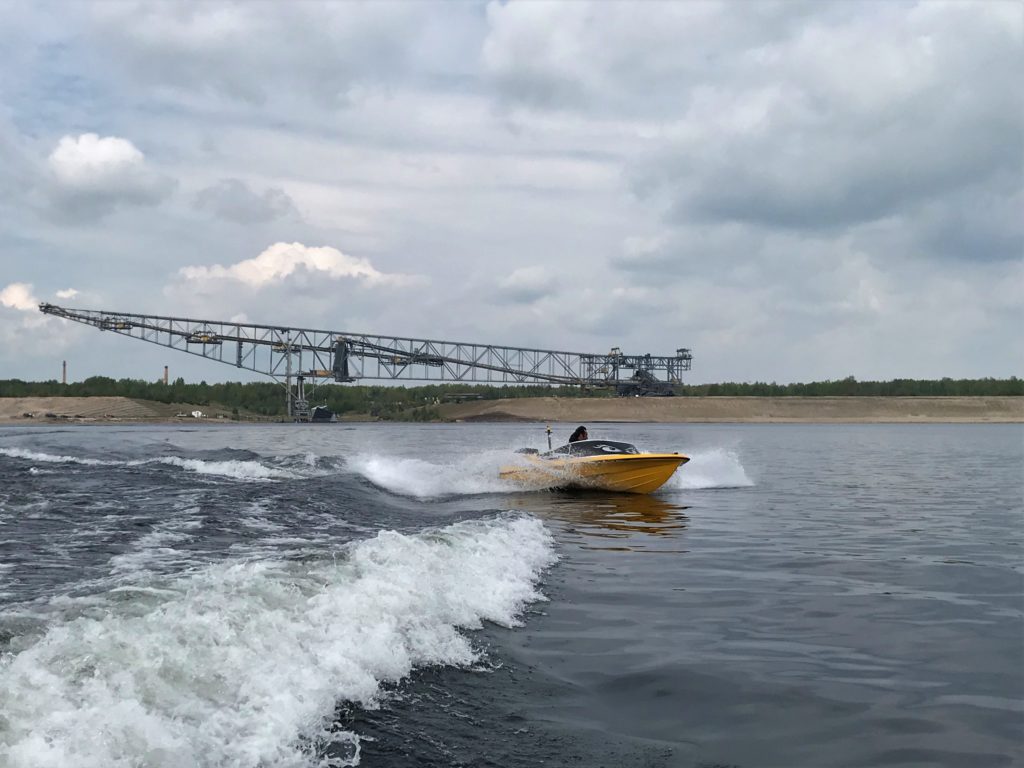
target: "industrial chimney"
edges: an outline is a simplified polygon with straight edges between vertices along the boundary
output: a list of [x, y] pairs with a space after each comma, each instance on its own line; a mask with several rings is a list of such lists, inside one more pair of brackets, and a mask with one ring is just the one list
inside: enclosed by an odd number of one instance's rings
[[62, 384], [65, 385], [67, 384], [67, 363], [65, 359], [62, 364]]
[[166, 387], [168, 385], [169, 375], [169, 369], [167, 365], [164, 366], [163, 383]]

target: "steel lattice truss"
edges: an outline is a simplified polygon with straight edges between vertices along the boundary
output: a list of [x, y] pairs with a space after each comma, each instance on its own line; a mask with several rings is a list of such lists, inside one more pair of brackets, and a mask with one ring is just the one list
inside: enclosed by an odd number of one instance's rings
[[45, 303], [39, 305], [42, 312], [290, 382], [294, 376], [350, 382], [363, 379], [514, 384], [542, 383], [609, 386], [631, 377], [637, 371], [644, 370], [668, 382], [677, 382], [681, 373], [690, 369], [692, 357], [688, 349], [678, 349], [675, 356], [624, 355], [616, 348], [607, 354], [592, 354], [351, 333], [345, 332], [68, 308]]

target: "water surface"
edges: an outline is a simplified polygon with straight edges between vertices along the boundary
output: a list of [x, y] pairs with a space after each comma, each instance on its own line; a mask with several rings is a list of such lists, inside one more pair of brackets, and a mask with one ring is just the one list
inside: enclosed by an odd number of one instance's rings
[[1024, 585], [1022, 581], [1024, 430], [1018, 425], [589, 425], [592, 436], [626, 440], [652, 450], [678, 450], [693, 457], [661, 492], [648, 497], [523, 491], [499, 481], [496, 470], [521, 446], [544, 447], [543, 425], [342, 425], [11, 427], [0, 432], [0, 766], [561, 766], [1011, 766], [1024, 762]]

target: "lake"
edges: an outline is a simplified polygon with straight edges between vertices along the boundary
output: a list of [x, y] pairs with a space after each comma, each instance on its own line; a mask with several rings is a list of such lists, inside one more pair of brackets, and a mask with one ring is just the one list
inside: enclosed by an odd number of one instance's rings
[[[0, 429], [0, 766], [566, 766], [684, 766], [688, 768], [827, 766], [1007, 766], [1024, 764], [1024, 427], [1020, 425], [720, 425], [588, 424], [589, 434], [692, 457], [662, 490], [651, 496], [519, 490], [496, 477], [520, 446], [547, 448], [543, 424], [313, 425], [19, 426]], [[557, 446], [577, 425], [553, 425]]]

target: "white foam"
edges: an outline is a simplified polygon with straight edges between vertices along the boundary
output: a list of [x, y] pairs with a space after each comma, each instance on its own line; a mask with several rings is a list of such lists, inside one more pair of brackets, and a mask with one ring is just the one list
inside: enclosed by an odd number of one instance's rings
[[129, 462], [130, 466], [150, 464], [162, 464], [174, 466], [199, 474], [225, 477], [241, 480], [260, 481], [297, 478], [303, 476], [295, 472], [267, 466], [257, 461], [245, 460], [210, 461], [195, 459], [189, 459], [173, 456]]
[[[348, 468], [365, 477], [377, 486], [394, 493], [421, 498], [498, 493], [524, 489], [522, 483], [512, 483], [499, 479], [500, 467], [523, 463], [522, 457], [507, 451], [486, 451], [443, 464], [412, 458], [403, 458], [372, 454], [349, 458]], [[691, 454], [691, 460], [676, 472], [665, 486], [667, 490], [684, 490], [746, 487], [754, 485], [735, 452], [728, 449], [714, 449]], [[534, 489], [547, 488], [546, 484], [539, 481]]]
[[511, 486], [498, 478], [500, 466], [512, 462], [508, 451], [486, 451], [457, 459], [450, 463], [440, 464], [413, 458], [403, 458], [371, 454], [355, 456], [349, 460], [348, 467], [366, 478], [379, 487], [394, 493], [421, 498], [432, 498], [456, 495], [472, 495], [508, 492]]
[[148, 572], [153, 564], [181, 557], [181, 552], [173, 545], [193, 539], [191, 535], [168, 526], [158, 528], [145, 534], [137, 540], [128, 552], [110, 557], [110, 563], [113, 574], [126, 574], [130, 572]]
[[754, 486], [753, 481], [749, 478], [736, 453], [727, 449], [714, 449], [709, 451], [690, 454], [690, 461], [679, 468], [666, 485], [666, 489], [692, 490], [697, 489], [732, 488]]
[[0, 455], [27, 460], [40, 463], [72, 463], [84, 465], [105, 466], [114, 466], [122, 462], [110, 461], [63, 455], [56, 455], [15, 448], [0, 448]]
[[[1, 764], [10, 768], [62, 766], [117, 768], [132, 766], [272, 766], [355, 765], [358, 761], [358, 735], [332, 729], [333, 714], [340, 699], [372, 707], [380, 702], [382, 682], [401, 679], [419, 664], [472, 664], [477, 655], [461, 629], [478, 628], [485, 619], [513, 627], [526, 603], [542, 598], [535, 585], [541, 571], [554, 560], [551, 537], [536, 518], [505, 518], [459, 523], [437, 531], [407, 536], [389, 531], [347, 547], [339, 558], [321, 562], [238, 562], [210, 566], [190, 576], [158, 583], [135, 598], [130, 590], [104, 600], [106, 610], [90, 610], [86, 616], [65, 606], [44, 634], [21, 652], [0, 657]], [[346, 753], [329, 761], [311, 745], [327, 741]]]
[[[95, 459], [75, 456], [50, 454], [16, 448], [0, 448], [0, 455], [41, 463], [68, 463], [91, 466], [122, 466], [137, 467], [161, 464], [175, 466], [188, 471], [203, 475], [217, 476], [246, 481], [262, 481], [300, 478], [308, 476], [308, 472], [300, 472], [266, 465], [258, 461], [244, 460], [211, 461], [171, 456], [127, 461]], [[303, 467], [311, 467], [310, 454], [302, 458]]]
[[285, 526], [274, 520], [275, 514], [263, 499], [249, 503], [239, 510], [239, 522], [247, 528], [267, 532], [275, 533], [284, 530]]

